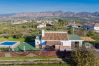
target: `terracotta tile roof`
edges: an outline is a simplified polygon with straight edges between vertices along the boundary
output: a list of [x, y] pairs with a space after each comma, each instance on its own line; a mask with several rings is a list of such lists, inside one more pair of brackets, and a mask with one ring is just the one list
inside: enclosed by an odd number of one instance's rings
[[82, 40], [91, 42], [94, 41], [96, 41], [90, 37], [81, 37]]
[[41, 38], [44, 40], [67, 40], [68, 39], [67, 34], [66, 32], [46, 32], [44, 36], [44, 37]]

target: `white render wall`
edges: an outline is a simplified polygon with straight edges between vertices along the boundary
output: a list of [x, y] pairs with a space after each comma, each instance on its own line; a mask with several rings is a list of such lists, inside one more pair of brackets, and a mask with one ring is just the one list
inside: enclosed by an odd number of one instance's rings
[[72, 42], [79, 42], [79, 46], [83, 46], [82, 45], [83, 40], [68, 40], [66, 41], [61, 41], [64, 47], [65, 46], [71, 46]]
[[40, 24], [42, 25], [38, 25], [37, 28], [42, 28], [46, 27], [46, 24]]
[[94, 30], [99, 30], [99, 27], [94, 27]]
[[61, 41], [64, 47], [65, 46], [71, 46], [71, 41], [67, 40], [69, 41]]
[[35, 45], [40, 45], [40, 40], [35, 39]]
[[99, 33], [99, 27], [94, 27], [95, 32]]

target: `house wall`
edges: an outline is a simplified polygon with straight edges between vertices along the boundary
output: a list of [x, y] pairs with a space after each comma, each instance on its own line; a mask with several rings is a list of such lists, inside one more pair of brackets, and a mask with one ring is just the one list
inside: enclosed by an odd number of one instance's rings
[[72, 42], [79, 42], [79, 46], [82, 46], [83, 40], [68, 40], [66, 41], [61, 41], [63, 46], [70, 46], [71, 48]]
[[35, 40], [35, 45], [39, 45], [40, 44], [40, 40]]
[[69, 41], [61, 41], [64, 47], [65, 46], [71, 46], [71, 41], [67, 40]]
[[79, 46], [82, 46], [83, 42], [83, 40], [70, 40], [72, 45], [72, 42], [79, 42]]
[[35, 40], [35, 47], [38, 48], [39, 48], [40, 42], [40, 40], [36, 39]]
[[87, 25], [89, 24], [81, 26], [84, 28], [82, 29], [89, 30], [93, 30], [94, 29], [94, 25], [89, 25], [91, 24]]
[[94, 27], [95, 32], [99, 33], [99, 27]]
[[46, 24], [40, 24], [42, 25], [38, 25], [37, 28], [45, 28], [46, 26]]
[[99, 30], [99, 27], [94, 27], [94, 30]]

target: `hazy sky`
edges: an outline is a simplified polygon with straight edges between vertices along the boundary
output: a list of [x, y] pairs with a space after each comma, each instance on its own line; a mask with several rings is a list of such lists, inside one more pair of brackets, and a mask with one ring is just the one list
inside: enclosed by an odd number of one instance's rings
[[93, 12], [98, 11], [99, 13], [99, 0], [0, 0], [0, 12], [1, 14], [6, 13], [10, 13], [25, 12], [34, 12], [49, 11], [55, 11], [60, 10], [65, 11], [80, 12], [84, 11], [89, 12]]

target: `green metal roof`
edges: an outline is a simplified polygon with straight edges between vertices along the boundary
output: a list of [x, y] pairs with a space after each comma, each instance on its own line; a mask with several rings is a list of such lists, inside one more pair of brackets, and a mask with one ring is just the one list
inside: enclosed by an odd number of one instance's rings
[[26, 52], [27, 51], [36, 50], [40, 50], [36, 48], [27, 43], [22, 43], [19, 45], [15, 48], [14, 47], [14, 51], [24, 51], [24, 45], [25, 47]]
[[81, 40], [80, 36], [79, 36], [75, 34], [71, 34], [70, 36], [69, 34], [69, 40]]

